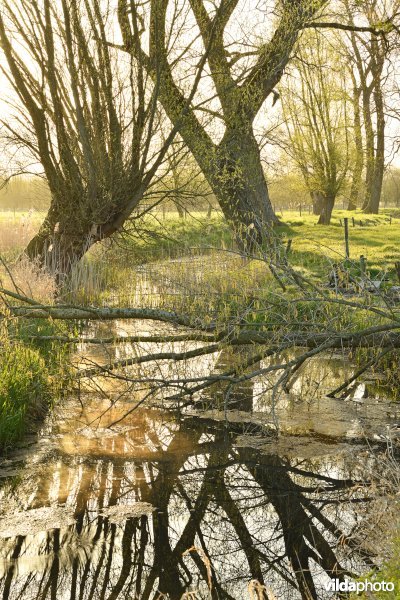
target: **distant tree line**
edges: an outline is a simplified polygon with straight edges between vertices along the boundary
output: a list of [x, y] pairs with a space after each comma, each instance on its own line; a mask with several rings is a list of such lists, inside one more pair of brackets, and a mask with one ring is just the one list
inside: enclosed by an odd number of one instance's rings
[[51, 200], [51, 195], [48, 184], [45, 179], [37, 177], [19, 176], [13, 178], [0, 189], [0, 210], [7, 211], [27, 211], [31, 210], [44, 211], [48, 210]]
[[[208, 213], [219, 210], [218, 202], [201, 173], [187, 168], [181, 168], [174, 177], [172, 173], [165, 177], [145, 195], [142, 208], [138, 211], [154, 210], [176, 212], [183, 218], [186, 214], [199, 211]], [[37, 177], [20, 177], [12, 178], [0, 191], [0, 211], [26, 211], [33, 210], [43, 212], [48, 210], [51, 202], [51, 193], [45, 180]], [[299, 210], [300, 206], [306, 210], [308, 206], [313, 207], [312, 199], [300, 174], [291, 172], [272, 175], [266, 174], [274, 208], [278, 215], [283, 210]], [[382, 191], [382, 202], [383, 206], [400, 208], [400, 167], [388, 167], [384, 173]], [[338, 196], [339, 208], [346, 208], [350, 197], [345, 192]]]

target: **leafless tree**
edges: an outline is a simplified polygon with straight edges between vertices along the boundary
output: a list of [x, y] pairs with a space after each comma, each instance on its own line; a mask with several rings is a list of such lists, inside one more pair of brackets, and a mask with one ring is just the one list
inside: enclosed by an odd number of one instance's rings
[[26, 252], [32, 258], [38, 258], [60, 275], [68, 273], [91, 245], [119, 230], [140, 201], [162, 162], [174, 132], [168, 131], [163, 145], [158, 134], [160, 113], [157, 107], [157, 76], [152, 83], [139, 57], [124, 55], [110, 47], [109, 39], [114, 33], [113, 7], [107, 0], [63, 0], [59, 3], [53, 0], [6, 2], [2, 6], [0, 17], [0, 41], [6, 61], [2, 69], [15, 93], [14, 114], [2, 120], [7, 142], [30, 154], [32, 160], [42, 166], [51, 194], [51, 205], [39, 232], [28, 245]]
[[[119, 5], [119, 21], [124, 43], [121, 49], [139, 59], [154, 79], [159, 76], [159, 99], [172, 123], [176, 123], [183, 105], [187, 105], [186, 81], [199, 57], [206, 57], [209, 72], [208, 87], [214, 102], [209, 101], [210, 96], [196, 97], [197, 103], [190, 103], [178, 127], [180, 135], [193, 154], [217, 199], [225, 216], [232, 226], [242, 244], [251, 248], [255, 241], [259, 242], [268, 235], [268, 227], [276, 221], [271, 204], [260, 158], [260, 151], [253, 129], [253, 122], [268, 97], [274, 95], [274, 89], [279, 81], [303, 26], [314, 16], [325, 2], [314, 2], [303, 0], [277, 2], [276, 29], [258, 43], [248, 41], [243, 45], [236, 39], [232, 51], [227, 41], [233, 20], [239, 16], [240, 5], [237, 0], [222, 2], [216, 7], [208, 7], [200, 0], [172, 3], [165, 0], [152, 0], [150, 8], [120, 0]], [[169, 18], [170, 14], [183, 15], [191, 25], [190, 35], [182, 24], [182, 36], [177, 24]], [[205, 112], [214, 128], [214, 134], [203, 118]], [[261, 10], [273, 15], [267, 6]], [[184, 61], [191, 67], [181, 68]], [[194, 56], [191, 48], [196, 47]]]

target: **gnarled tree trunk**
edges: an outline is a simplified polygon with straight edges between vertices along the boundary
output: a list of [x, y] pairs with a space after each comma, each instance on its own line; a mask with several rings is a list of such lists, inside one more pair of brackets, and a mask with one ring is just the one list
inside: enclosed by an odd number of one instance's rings
[[280, 222], [274, 213], [270, 199], [267, 184], [262, 167], [259, 148], [252, 130], [228, 129], [216, 152], [216, 161], [209, 166], [205, 165], [203, 171], [217, 199], [225, 217], [230, 224], [241, 247], [251, 251], [256, 246], [263, 243], [270, 233], [271, 224]]
[[25, 250], [25, 254], [32, 260], [37, 262], [55, 276], [56, 280], [60, 283], [69, 275], [73, 267], [77, 264], [87, 251], [100, 237], [94, 234], [92, 223], [77, 229], [71, 226], [68, 222], [62, 224], [60, 221], [52, 222], [51, 218], [47, 216], [39, 231], [31, 240]]

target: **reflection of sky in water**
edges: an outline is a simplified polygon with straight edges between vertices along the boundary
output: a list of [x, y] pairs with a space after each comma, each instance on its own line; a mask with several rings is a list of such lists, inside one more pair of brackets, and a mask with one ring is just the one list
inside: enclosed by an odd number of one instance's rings
[[[279, 599], [302, 598], [330, 598], [322, 589], [328, 575], [342, 577], [344, 572], [369, 568], [368, 556], [362, 554], [365, 542], [362, 529], [375, 519], [376, 503], [363, 500], [369, 490], [361, 483], [365, 474], [379, 478], [386, 466], [362, 446], [345, 444], [348, 438], [372, 435], [386, 427], [386, 405], [376, 404], [373, 393], [363, 397], [363, 402], [329, 399], [324, 394], [352, 369], [337, 358], [312, 362], [297, 374], [290, 393], [279, 395], [276, 408], [282, 432], [297, 433], [293, 436], [271, 437], [270, 383], [265, 378], [243, 384], [232, 393], [225, 414], [223, 409], [224, 395], [220, 389], [206, 394], [202, 420], [187, 410], [183, 420], [175, 420], [160, 409], [139, 409], [119, 421], [144, 393], [141, 389], [126, 390], [115, 405], [100, 390], [82, 387], [80, 399], [70, 399], [56, 408], [53, 418], [49, 418], [37, 443], [26, 451], [26, 467], [0, 490], [0, 523], [20, 513], [24, 526], [45, 508], [46, 519], [36, 520], [37, 532], [21, 535], [16, 521], [13, 537], [0, 537], [0, 597], [12, 599], [93, 599], [158, 598], [158, 590], [171, 599], [180, 598], [185, 591], [196, 590], [199, 597], [246, 599], [250, 580], [263, 581]], [[180, 377], [183, 373], [195, 376], [227, 368], [239, 355], [223, 353], [174, 365], [134, 366], [130, 372], [136, 376], [153, 371], [167, 377]], [[82, 347], [82, 357], [103, 363], [150, 351], [181, 350], [188, 346], [181, 343], [157, 344], [117, 344], [106, 352], [100, 348]], [[145, 502], [155, 509], [116, 523], [102, 514], [106, 507], [139, 507]], [[161, 333], [146, 323], [131, 325], [120, 322], [116, 324], [116, 334]], [[73, 512], [75, 523], [53, 522], [50, 518], [52, 507]], [[112, 399], [124, 389], [111, 379], [104, 388]], [[110, 335], [110, 324], [96, 326], [95, 335]], [[3, 476], [20, 464], [4, 461]], [[356, 547], [344, 543], [352, 528]], [[211, 576], [212, 596], [208, 592], [208, 577]]]
[[[189, 418], [179, 424], [160, 412], [139, 410], [128, 417], [119, 431], [108, 430], [106, 425], [126, 409], [125, 405], [104, 414], [101, 429], [81, 425], [104, 412], [105, 401], [88, 397], [84, 412], [80, 404], [71, 400], [68, 407], [68, 421], [63, 420], [64, 409], [59, 410], [53, 423], [53, 433], [62, 433], [55, 448], [49, 437], [48, 453], [41, 447], [39, 459], [32, 450], [26, 467], [15, 487], [5, 485], [1, 493], [3, 516], [28, 509], [60, 505], [74, 510], [76, 525], [52, 529], [30, 535], [0, 539], [2, 577], [0, 589], [3, 598], [53, 598], [128, 598], [138, 589], [140, 598], [153, 598], [157, 588], [167, 590], [171, 598], [180, 597], [184, 590], [200, 589], [203, 598], [207, 598], [207, 560], [211, 561], [218, 597], [245, 598], [249, 580], [262, 577], [279, 598], [300, 598], [299, 585], [287, 554], [287, 543], [298, 551], [313, 544], [303, 536], [314, 539], [318, 531], [319, 553], [325, 556], [320, 567], [310, 558], [309, 565], [315, 585], [320, 589], [332, 553], [346, 568], [365, 564], [358, 554], [336, 545], [338, 536], [329, 531], [328, 522], [345, 532], [355, 524], [360, 505], [347, 502], [358, 493], [351, 484], [348, 490], [337, 483], [361, 474], [363, 465], [345, 445], [336, 455], [322, 452], [318, 458], [285, 460], [270, 451], [265, 453], [239, 443], [221, 428], [199, 423]], [[133, 505], [139, 501], [152, 503], [155, 512], [115, 525], [100, 515], [104, 506]], [[314, 511], [317, 528], [311, 532], [309, 515]], [[321, 511], [322, 501], [334, 502]], [[194, 544], [198, 549], [185, 554]]]

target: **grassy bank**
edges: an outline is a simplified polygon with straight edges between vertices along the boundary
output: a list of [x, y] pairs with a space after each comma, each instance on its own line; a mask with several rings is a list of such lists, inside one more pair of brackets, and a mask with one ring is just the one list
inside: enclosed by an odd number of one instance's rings
[[68, 388], [68, 380], [67, 351], [63, 345], [50, 341], [38, 343], [31, 337], [37, 335], [50, 335], [56, 332], [56, 326], [50, 323], [32, 321], [26, 324], [16, 326], [13, 322], [3, 321], [0, 336], [0, 448], [5, 449], [11, 447], [27, 432], [33, 429], [46, 413], [48, 409], [61, 393], [61, 388]]
[[[55, 322], [40, 320], [28, 320], [11, 318], [8, 314], [6, 305], [2, 305], [2, 318], [0, 322], [0, 449], [12, 447], [28, 430], [33, 429], [59, 395], [62, 387], [68, 387], [68, 349], [58, 342], [48, 340], [36, 341], [36, 335], [46, 336], [65, 332], [67, 326]], [[46, 304], [54, 302], [55, 286], [53, 279], [41, 269], [25, 260], [21, 260], [7, 267], [2, 263], [0, 270], [1, 286], [33, 297], [37, 302]]]
[[12, 343], [8, 340], [4, 341], [0, 353], [0, 447], [8, 447], [21, 438], [28, 428], [28, 424], [36, 420], [43, 415], [50, 400], [51, 394], [51, 388], [45, 362], [43, 358], [37, 350], [27, 347], [23, 344], [16, 342]]
[[[350, 258], [357, 261], [361, 255], [365, 256], [369, 267], [386, 269], [394, 275], [394, 261], [399, 259], [398, 241], [400, 234], [400, 218], [391, 217], [390, 211], [377, 215], [366, 215], [359, 211], [344, 211], [338, 210], [333, 213], [331, 226], [317, 226], [318, 217], [309, 214], [301, 216], [291, 211], [280, 213], [281, 225], [275, 230], [285, 243], [290, 239], [291, 243], [290, 259], [292, 264], [301, 268], [314, 277], [324, 277], [331, 264], [344, 258], [344, 217], [349, 218]], [[163, 220], [158, 214], [148, 216], [135, 226], [129, 227], [124, 235], [118, 238], [109, 255], [111, 260], [116, 260], [122, 264], [142, 264], [184, 255], [192, 252], [196, 249], [201, 250], [212, 248], [221, 249], [229, 249], [234, 246], [229, 228], [220, 213], [214, 213], [210, 218], [204, 213], [193, 213], [186, 219], [180, 219], [176, 213], [169, 212]]]
[[[124, 234], [94, 247], [83, 261], [74, 286], [80, 297], [96, 302], [108, 301], [107, 295], [116, 295], [124, 302], [129, 301], [134, 285], [135, 273], [138, 266], [145, 266], [146, 271], [156, 272], [161, 281], [176, 275], [181, 282], [200, 277], [202, 286], [207, 281], [210, 291], [210, 299], [219, 293], [242, 296], [251, 295], [256, 291], [258, 296], [279, 291], [279, 286], [273, 280], [266, 264], [258, 260], [243, 260], [231, 252], [235, 247], [230, 230], [220, 214], [214, 212], [210, 219], [205, 213], [194, 213], [186, 219], [180, 219], [176, 213], [166, 213], [165, 219], [159, 219], [160, 215], [150, 215], [134, 226], [128, 227]], [[398, 244], [400, 233], [400, 220], [393, 218], [389, 222], [389, 215], [367, 216], [360, 212], [335, 211], [331, 226], [318, 226], [315, 215], [298, 216], [293, 212], [282, 213], [280, 226], [275, 229], [283, 242], [284, 248], [291, 239], [291, 247], [288, 256], [290, 264], [305, 276], [319, 285], [327, 285], [334, 264], [344, 261], [344, 235], [343, 220], [345, 216], [355, 219], [355, 226], [350, 225], [350, 249], [351, 269], [359, 269], [361, 255], [365, 256], [368, 273], [385, 273], [388, 279], [396, 282], [395, 262], [400, 259]], [[84, 293], [85, 285], [95, 293], [91, 296]], [[96, 288], [107, 292], [96, 299]], [[169, 260], [167, 273], [163, 272], [162, 264]]]
[[326, 277], [327, 270], [333, 262], [343, 260], [345, 254], [344, 239], [344, 217], [349, 218], [349, 239], [350, 259], [357, 261], [362, 254], [367, 260], [368, 267], [386, 270], [394, 278], [394, 261], [399, 260], [400, 254], [398, 243], [400, 232], [400, 219], [392, 217], [390, 223], [390, 214], [385, 212], [378, 215], [366, 215], [359, 211], [342, 211], [336, 210], [333, 214], [331, 226], [323, 226], [317, 225], [317, 217], [313, 215], [299, 216], [292, 213], [283, 213], [282, 225], [279, 229], [284, 239], [292, 239], [291, 255], [291, 263], [304, 269], [315, 277]]
[[[365, 256], [371, 268], [383, 268], [394, 274], [394, 261], [399, 259], [398, 240], [400, 236], [400, 216], [398, 210], [385, 209], [378, 215], [366, 215], [360, 211], [334, 210], [330, 227], [317, 225], [318, 216], [290, 211], [277, 213], [282, 223], [276, 230], [285, 242], [291, 239], [291, 262], [315, 277], [324, 277], [332, 262], [344, 259], [344, 233], [343, 222], [345, 217], [349, 218], [350, 248], [350, 258], [357, 261], [361, 255]], [[107, 249], [107, 260], [111, 266], [123, 268], [187, 255], [196, 250], [200, 252], [211, 248], [226, 249], [234, 246], [230, 229], [219, 212], [214, 211], [209, 218], [205, 212], [191, 212], [184, 220], [175, 212], [166, 212], [164, 218], [161, 212], [152, 213], [128, 226], [123, 234], [103, 243], [102, 250]], [[22, 250], [37, 230], [44, 214], [39, 212], [24, 213], [1, 211], [0, 216], [0, 252], [11, 257]], [[89, 260], [96, 261], [99, 252], [95, 250]]]

